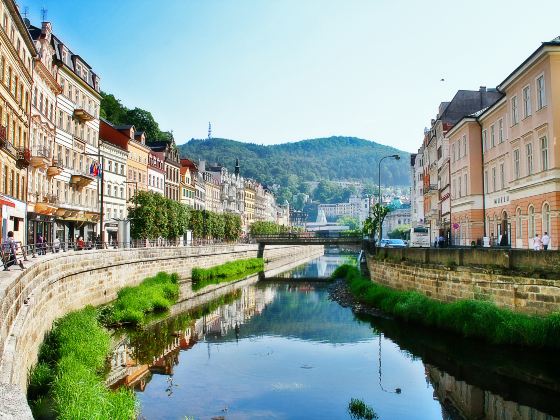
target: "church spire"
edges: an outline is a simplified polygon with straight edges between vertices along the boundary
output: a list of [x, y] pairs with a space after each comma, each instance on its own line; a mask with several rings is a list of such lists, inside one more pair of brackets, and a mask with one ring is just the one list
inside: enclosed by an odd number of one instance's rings
[[237, 158], [236, 157], [235, 173], [236, 176], [239, 177], [240, 169], [239, 163], [239, 159]]

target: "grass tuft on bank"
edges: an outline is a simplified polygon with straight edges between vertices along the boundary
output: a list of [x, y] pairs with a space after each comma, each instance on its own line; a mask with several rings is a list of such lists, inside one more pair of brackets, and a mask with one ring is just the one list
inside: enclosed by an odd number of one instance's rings
[[138, 286], [132, 287], [126, 287], [120, 290], [117, 295], [117, 300], [106, 308], [104, 314], [105, 322], [109, 324], [120, 324], [124, 323], [136, 325], [144, 323], [148, 314], [166, 311], [177, 301], [179, 294], [179, 287], [178, 283], [179, 277], [176, 273], [170, 274], [163, 272], [159, 272], [156, 276], [145, 279]]
[[46, 418], [55, 416], [60, 419], [87, 419], [96, 418], [119, 419], [134, 419], [137, 413], [137, 403], [133, 392], [123, 388], [116, 391], [109, 390], [104, 383], [105, 360], [110, 350], [110, 337], [108, 331], [98, 322], [98, 311], [89, 305], [82, 310], [71, 313], [56, 321], [52, 329], [41, 346], [39, 354], [39, 361], [30, 373], [28, 391], [28, 397], [35, 418]]
[[233, 261], [209, 268], [198, 268], [196, 267], [192, 269], [192, 285], [194, 291], [199, 290], [209, 285], [232, 281], [251, 274], [259, 272], [264, 270], [264, 260], [261, 258], [252, 258]]
[[560, 313], [553, 313], [547, 316], [533, 316], [514, 312], [510, 310], [500, 308], [491, 302], [478, 300], [459, 300], [449, 303], [440, 302], [429, 298], [419, 292], [413, 291], [399, 291], [377, 284], [362, 276], [357, 268], [344, 264], [336, 269], [331, 277], [345, 279], [351, 293], [361, 302], [372, 306], [403, 320], [422, 324], [426, 326], [439, 328], [460, 334], [465, 337], [478, 338], [494, 344], [518, 345], [543, 348], [560, 348]]

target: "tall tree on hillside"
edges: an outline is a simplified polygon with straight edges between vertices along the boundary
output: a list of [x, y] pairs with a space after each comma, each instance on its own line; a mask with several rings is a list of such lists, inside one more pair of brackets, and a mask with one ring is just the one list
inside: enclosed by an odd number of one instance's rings
[[104, 92], [101, 92], [100, 116], [105, 119], [114, 124], [122, 124], [126, 122], [126, 118], [128, 110], [113, 94], [109, 94]]
[[137, 130], [145, 132], [146, 138], [150, 141], [158, 140], [160, 131], [158, 123], [155, 120], [150, 112], [139, 108], [135, 108], [128, 111], [126, 115], [127, 123], [134, 125]]

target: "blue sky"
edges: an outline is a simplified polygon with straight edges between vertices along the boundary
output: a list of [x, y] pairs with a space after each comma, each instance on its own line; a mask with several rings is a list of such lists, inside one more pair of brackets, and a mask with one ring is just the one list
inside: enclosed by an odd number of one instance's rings
[[212, 122], [214, 136], [268, 144], [334, 135], [358, 136], [409, 151], [416, 151], [422, 139], [423, 129], [435, 115], [439, 102], [450, 99], [457, 89], [478, 89], [480, 85], [496, 86], [542, 42], [560, 35], [560, 1], [482, 0], [445, 1], [441, 0], [158, 0], [100, 0], [85, 2], [70, 0], [19, 0], [20, 7], [28, 6], [31, 21], [38, 26], [41, 19], [40, 9], [45, 6], [56, 34], [91, 65], [100, 76], [103, 90], [114, 94], [128, 107], [140, 107], [151, 111], [163, 130], [173, 130], [178, 143], [207, 136], [208, 121]]

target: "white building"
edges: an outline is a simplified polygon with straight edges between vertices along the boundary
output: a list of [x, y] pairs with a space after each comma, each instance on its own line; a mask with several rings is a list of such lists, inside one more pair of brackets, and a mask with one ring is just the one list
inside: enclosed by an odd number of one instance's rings
[[355, 196], [351, 196], [348, 203], [323, 204], [319, 204], [318, 208], [323, 211], [327, 218], [331, 219], [346, 216], [354, 217], [359, 220], [360, 224], [369, 216], [370, 206], [368, 197], [362, 198]]
[[388, 234], [394, 230], [398, 227], [402, 225], [411, 225], [411, 207], [408, 205], [403, 205], [402, 207], [394, 210], [388, 213], [384, 220], [382, 228], [383, 234], [383, 238], [388, 238]]
[[411, 226], [423, 225], [424, 221], [424, 205], [423, 182], [423, 152], [424, 148], [423, 146], [419, 149], [417, 154], [412, 154], [411, 157], [411, 222]]
[[110, 242], [118, 242], [118, 224], [119, 220], [123, 220], [127, 218], [126, 179], [126, 169], [127, 165], [128, 151], [121, 148], [114, 144], [100, 140], [99, 147], [101, 155], [103, 156], [104, 170], [103, 176], [104, 180], [104, 223], [105, 241]]
[[162, 157], [162, 153], [150, 151], [148, 161], [147, 174], [148, 182], [147, 186], [149, 191], [151, 191], [165, 195], [165, 173], [166, 173], [164, 160]]

